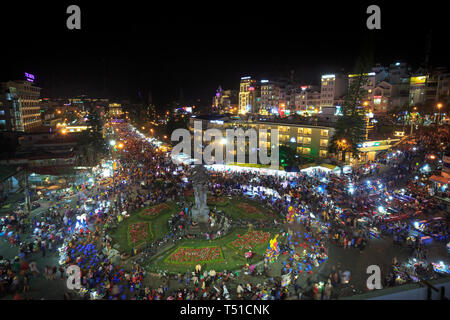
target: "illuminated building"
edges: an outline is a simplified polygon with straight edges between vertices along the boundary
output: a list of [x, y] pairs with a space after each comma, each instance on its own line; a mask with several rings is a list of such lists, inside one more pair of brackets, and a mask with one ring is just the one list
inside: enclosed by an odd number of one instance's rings
[[392, 85], [390, 104], [393, 107], [401, 106], [402, 107], [409, 104], [410, 82], [410, 67], [408, 67], [406, 63], [402, 62], [397, 62], [390, 65], [389, 68], [388, 82]]
[[336, 100], [342, 99], [345, 95], [347, 90], [348, 81], [346, 76], [342, 74], [329, 74], [325, 75], [322, 75], [321, 80], [321, 100], [320, 107], [327, 106], [334, 106], [339, 103]]
[[390, 100], [392, 88], [392, 85], [387, 82], [383, 81], [376, 85], [372, 91], [371, 99], [372, 103], [373, 113], [376, 114], [384, 113], [388, 112], [390, 105]]
[[34, 86], [30, 80], [24, 80], [20, 81], [10, 81], [0, 84], [0, 99], [2, 102], [2, 107], [0, 110], [0, 128], [7, 131], [29, 132], [41, 126], [40, 101], [40, 94], [41, 88]]
[[450, 153], [447, 152], [443, 157], [442, 162], [442, 167], [441, 174], [439, 175], [432, 175], [429, 179], [435, 183], [435, 187], [441, 188], [441, 192], [447, 189], [449, 184], [450, 184]]
[[109, 110], [108, 112], [109, 116], [113, 117], [117, 117], [122, 115], [123, 114], [122, 107], [120, 103], [110, 103], [109, 106]]
[[256, 80], [252, 79], [248, 76], [244, 77], [241, 77], [240, 87], [239, 94], [239, 104], [238, 106], [239, 110], [239, 114], [257, 113], [256, 106]]
[[313, 112], [316, 110], [320, 110], [321, 96], [320, 91], [318, 87], [309, 85], [309, 86], [304, 85], [299, 87], [297, 91], [296, 89], [294, 102], [295, 108], [296, 113]]
[[[297, 153], [310, 158], [328, 158], [328, 146], [329, 140], [334, 132], [334, 128], [329, 126], [325, 123], [316, 125], [292, 123], [280, 122], [271, 122], [261, 121], [245, 122], [238, 118], [234, 118], [224, 117], [219, 119], [209, 116], [198, 116], [190, 119], [190, 127], [191, 133], [193, 133], [194, 121], [202, 121], [202, 130], [213, 128], [221, 130], [225, 137], [226, 129], [244, 128], [244, 130], [251, 129], [255, 129], [260, 138], [259, 129], [267, 129], [270, 137], [270, 129], [278, 129], [279, 141], [279, 145], [283, 145], [294, 142]], [[266, 138], [270, 141], [269, 137]]]
[[[376, 76], [375, 72], [370, 72], [372, 73], [364, 73], [363, 76], [367, 77], [367, 81], [366, 82], [362, 87], [364, 91], [364, 95], [362, 98], [365, 103], [364, 106], [373, 109], [373, 102], [372, 100], [373, 90], [376, 83], [375, 75]], [[349, 85], [349, 88], [353, 81], [358, 78], [358, 74], [349, 74], [348, 77], [348, 87]]]
[[213, 111], [217, 113], [228, 113], [237, 114], [238, 112], [237, 108], [238, 100], [238, 95], [236, 90], [223, 90], [220, 86], [213, 98]]
[[278, 108], [280, 100], [281, 92], [282, 91], [280, 82], [275, 81], [265, 80], [261, 80], [260, 89], [260, 103], [259, 114], [263, 115], [267, 115], [278, 114]]
[[426, 86], [425, 91], [425, 103], [429, 104], [434, 105], [439, 102], [446, 104], [450, 103], [450, 75], [445, 68], [437, 68], [431, 72], [428, 77]]
[[420, 75], [418, 76], [412, 76], [410, 79], [409, 105], [412, 106], [424, 103], [425, 99], [425, 91], [427, 83], [428, 77], [428, 75]]

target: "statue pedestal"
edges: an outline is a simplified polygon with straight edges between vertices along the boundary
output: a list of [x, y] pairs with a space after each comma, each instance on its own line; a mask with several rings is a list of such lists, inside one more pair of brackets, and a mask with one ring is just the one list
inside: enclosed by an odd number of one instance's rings
[[199, 208], [193, 207], [192, 210], [192, 220], [198, 223], [208, 223], [209, 215], [209, 211], [210, 211], [208, 207]]

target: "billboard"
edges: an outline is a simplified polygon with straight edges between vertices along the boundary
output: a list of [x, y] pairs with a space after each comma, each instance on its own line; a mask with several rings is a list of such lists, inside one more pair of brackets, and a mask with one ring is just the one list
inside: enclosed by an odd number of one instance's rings
[[426, 82], [427, 76], [418, 76], [414, 77], [411, 77], [410, 80], [410, 85], [412, 85], [425, 84]]

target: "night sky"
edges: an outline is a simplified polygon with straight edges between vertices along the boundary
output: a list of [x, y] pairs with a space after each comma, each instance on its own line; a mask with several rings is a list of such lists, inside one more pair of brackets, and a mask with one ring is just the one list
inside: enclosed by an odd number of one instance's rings
[[[252, 2], [247, 4], [237, 1], [182, 2], [164, 1], [158, 7], [155, 1], [137, 2], [129, 1], [116, 3], [96, 1], [96, 7], [86, 1], [61, 2], [44, 4], [40, 1], [1, 4], [0, 17], [1, 38], [0, 55], [0, 81], [19, 78], [26, 72], [35, 74], [37, 85], [43, 88], [42, 96], [67, 97], [85, 94], [91, 96], [138, 101], [139, 91], [145, 100], [150, 89], [154, 102], [160, 107], [179, 97], [181, 88], [186, 102], [201, 99], [201, 104], [209, 104], [217, 87], [237, 89], [240, 76], [252, 75], [258, 78], [288, 76], [291, 69], [295, 70], [296, 78], [304, 83], [319, 84], [320, 74], [342, 70], [351, 71], [357, 56], [364, 52], [373, 51], [375, 61], [386, 65], [401, 59], [416, 66], [424, 61], [428, 32], [433, 29], [430, 61], [432, 66], [448, 66], [448, 53], [444, 47], [448, 39], [447, 13], [442, 7], [425, 3], [403, 2], [397, 7], [379, 2], [337, 2], [318, 1], [313, 5], [298, 1]], [[71, 4], [78, 4], [81, 9], [82, 30], [67, 30], [66, 25], [66, 7]], [[366, 7], [371, 4], [378, 4], [381, 9], [381, 30], [367, 30], [366, 25]]]

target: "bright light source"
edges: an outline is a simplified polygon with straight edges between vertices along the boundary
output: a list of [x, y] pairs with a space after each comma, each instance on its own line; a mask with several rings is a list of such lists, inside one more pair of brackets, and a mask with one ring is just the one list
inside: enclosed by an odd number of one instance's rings
[[111, 146], [115, 146], [116, 145], [116, 141], [114, 140], [110, 140], [109, 143]]

